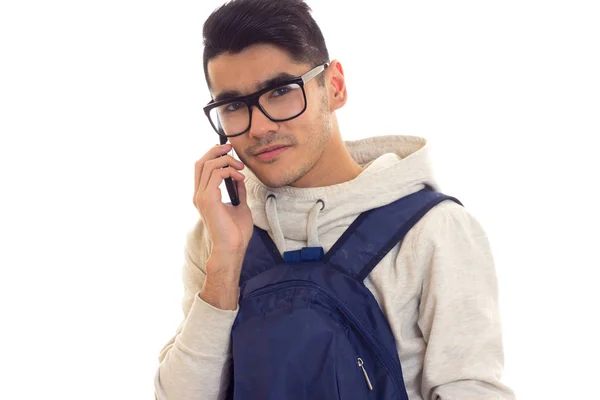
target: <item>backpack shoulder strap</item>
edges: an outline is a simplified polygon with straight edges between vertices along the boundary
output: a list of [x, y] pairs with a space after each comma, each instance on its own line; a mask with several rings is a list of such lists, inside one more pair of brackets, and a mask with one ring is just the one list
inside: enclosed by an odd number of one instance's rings
[[454, 198], [427, 188], [402, 198], [385, 206], [370, 210], [361, 214], [342, 235], [326, 255], [323, 261], [333, 267], [346, 273], [362, 283], [366, 277], [392, 248], [401, 242], [410, 229], [428, 212], [435, 206], [445, 200], [451, 200], [463, 205], [460, 201]]
[[240, 287], [248, 280], [253, 277], [274, 267], [279, 264], [283, 263], [284, 261], [275, 244], [269, 236], [268, 232], [254, 225], [253, 234], [247, 248], [241, 272], [240, 281]]
[[[434, 191], [430, 187], [402, 198], [388, 205], [367, 211], [358, 216], [327, 253], [321, 261], [349, 275], [362, 282], [388, 252], [403, 239], [407, 232], [429, 211], [436, 205], [446, 200], [451, 200], [463, 205], [460, 201], [455, 198]], [[267, 232], [254, 225], [254, 230], [245, 255], [240, 278], [240, 287], [248, 280], [276, 266], [285, 262], [279, 251]]]

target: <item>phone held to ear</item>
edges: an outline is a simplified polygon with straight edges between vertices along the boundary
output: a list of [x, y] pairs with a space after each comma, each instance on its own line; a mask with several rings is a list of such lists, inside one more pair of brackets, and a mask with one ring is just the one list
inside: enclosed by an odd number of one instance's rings
[[[231, 201], [232, 206], [238, 206], [240, 203], [237, 189], [236, 185], [231, 177], [227, 177], [229, 178], [225, 178], [225, 183], [227, 191]], [[223, 136], [219, 136], [220, 138], [220, 144], [222, 145], [227, 143], [227, 138]]]

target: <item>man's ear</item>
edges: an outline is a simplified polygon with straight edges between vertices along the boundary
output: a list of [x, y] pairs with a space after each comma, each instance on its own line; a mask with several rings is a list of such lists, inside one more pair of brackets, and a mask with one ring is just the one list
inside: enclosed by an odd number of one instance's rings
[[342, 107], [347, 102], [347, 89], [345, 84], [345, 80], [343, 68], [341, 64], [338, 60], [332, 60], [326, 71], [327, 73], [326, 83], [328, 87], [330, 111], [334, 111]]

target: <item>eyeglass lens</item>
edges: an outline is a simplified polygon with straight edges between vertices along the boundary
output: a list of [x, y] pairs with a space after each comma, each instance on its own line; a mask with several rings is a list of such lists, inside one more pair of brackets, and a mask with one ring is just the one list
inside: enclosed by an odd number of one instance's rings
[[[269, 118], [273, 120], [283, 120], [290, 119], [297, 116], [304, 110], [305, 102], [303, 91], [300, 85], [294, 83], [278, 87], [263, 94], [259, 98], [259, 103]], [[237, 101], [233, 101], [210, 110], [209, 116], [214, 126], [221, 129], [226, 136], [239, 134], [247, 130], [250, 124], [250, 113], [247, 103]]]

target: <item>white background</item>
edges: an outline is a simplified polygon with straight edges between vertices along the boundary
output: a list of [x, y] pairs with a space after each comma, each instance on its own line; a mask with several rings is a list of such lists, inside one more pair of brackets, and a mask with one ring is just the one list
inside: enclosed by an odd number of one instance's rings
[[[185, 235], [198, 217], [192, 202], [194, 162], [217, 141], [200, 108], [209, 100], [202, 70], [202, 22], [222, 1], [12, 1], [0, 2], [0, 298], [1, 316], [0, 397], [4, 399], [153, 399], [153, 381], [159, 350], [174, 332], [181, 318], [181, 271]], [[599, 218], [597, 181], [600, 170], [596, 148], [600, 131], [600, 14], [595, 1], [547, 1], [362, 2], [309, 0], [326, 38], [331, 57], [340, 60], [346, 71], [349, 102], [338, 112], [343, 138], [356, 139], [372, 135], [403, 134], [428, 137], [442, 190], [461, 199], [488, 231], [497, 263], [506, 355], [505, 382], [515, 390], [519, 399], [585, 399], [597, 397], [598, 321]]]

